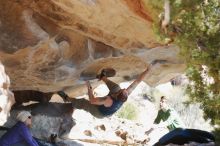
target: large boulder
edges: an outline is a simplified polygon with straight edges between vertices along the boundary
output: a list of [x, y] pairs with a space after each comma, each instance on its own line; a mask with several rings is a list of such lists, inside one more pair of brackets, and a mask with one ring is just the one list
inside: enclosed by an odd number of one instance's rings
[[140, 0], [139, 1], [125, 0], [114, 1], [86, 0], [71, 1], [67, 0], [60, 1], [56, 0], [46, 0], [42, 1], [36, 0], [10, 1], [0, 0], [0, 59], [3, 63], [12, 81], [11, 89], [16, 90], [33, 90], [45, 92], [50, 92], [59, 91], [64, 89], [74, 97], [86, 92], [85, 87], [79, 77], [82, 71], [87, 70], [92, 70], [96, 73], [105, 67], [114, 67], [117, 71], [117, 75], [112, 79], [118, 82], [133, 79], [148, 66], [150, 62], [156, 59], [161, 59], [166, 61], [164, 65], [159, 65], [148, 74], [145, 80], [149, 85], [155, 86], [161, 83], [169, 81], [173, 77], [182, 73], [185, 68], [184, 62], [180, 60], [178, 56], [179, 48], [173, 45], [166, 46], [156, 39], [152, 23], [156, 18], [154, 13], [150, 9], [148, 2]]
[[2, 125], [6, 122], [9, 115], [9, 114], [11, 107], [15, 102], [14, 96], [12, 92], [9, 90], [10, 84], [10, 80], [8, 76], [5, 71], [4, 67], [0, 61], [0, 125]]

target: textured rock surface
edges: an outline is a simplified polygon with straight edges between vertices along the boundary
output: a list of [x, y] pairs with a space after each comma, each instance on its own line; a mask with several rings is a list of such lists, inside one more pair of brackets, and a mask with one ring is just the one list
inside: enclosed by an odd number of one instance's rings
[[8, 76], [5, 72], [5, 68], [4, 67], [1, 63], [0, 61], [0, 125], [2, 125], [6, 122], [9, 115], [10, 110], [12, 105], [15, 103], [14, 95], [13, 94], [9, 89], [10, 85], [10, 80]]
[[80, 73], [84, 70], [88, 69], [98, 71], [105, 67], [114, 67], [117, 71], [115, 81], [131, 80], [147, 67], [152, 60], [158, 59], [162, 59], [167, 61], [164, 65], [159, 65], [149, 73], [145, 80], [149, 85], [154, 86], [169, 80], [183, 71], [185, 67], [184, 63], [179, 60], [178, 53], [179, 49], [175, 46], [161, 47], [161, 43], [157, 41], [153, 31], [152, 23], [155, 18], [147, 7], [146, 9], [147, 1], [117, 0], [111, 0], [107, 1], [99, 0], [26, 0], [20, 1], [4, 0], [0, 0], [0, 59], [5, 66], [7, 72], [11, 79], [11, 88], [14, 90], [38, 90], [44, 92], [52, 92], [64, 89], [69, 92], [71, 91], [71, 96], [77, 96], [82, 94], [85, 90], [84, 82], [79, 80]]

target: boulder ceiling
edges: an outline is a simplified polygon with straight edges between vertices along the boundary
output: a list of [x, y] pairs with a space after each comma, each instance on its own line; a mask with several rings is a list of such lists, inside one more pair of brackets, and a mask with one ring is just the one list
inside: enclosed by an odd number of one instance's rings
[[[79, 79], [80, 75], [83, 70], [92, 70], [97, 72], [106, 67], [112, 67], [116, 69], [117, 73], [113, 80], [118, 81], [132, 80], [142, 71], [148, 66], [150, 62], [156, 59], [166, 60], [166, 63], [155, 67], [147, 76], [145, 80], [148, 84], [154, 86], [168, 81], [175, 76], [181, 74], [185, 68], [185, 64], [178, 57], [179, 48], [173, 45], [169, 46], [165, 46], [157, 40], [153, 30], [153, 24], [154, 18], [149, 9], [144, 8], [144, 4], [148, 1], [118, 0], [22, 0], [24, 1], [16, 0], [0, 0], [0, 59], [6, 69], [7, 74], [10, 76], [12, 90], [37, 90], [45, 92], [51, 92], [66, 89], [84, 89], [84, 82]], [[82, 94], [79, 90], [72, 95], [75, 96]]]

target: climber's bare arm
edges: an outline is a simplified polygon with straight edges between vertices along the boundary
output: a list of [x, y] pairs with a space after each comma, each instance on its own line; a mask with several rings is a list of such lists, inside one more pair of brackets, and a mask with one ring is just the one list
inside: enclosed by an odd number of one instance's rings
[[101, 97], [96, 97], [94, 96], [92, 88], [89, 82], [90, 81], [86, 82], [88, 89], [88, 94], [90, 103], [96, 105], [103, 105], [107, 107], [110, 107], [111, 106], [113, 102], [111, 98], [109, 96]]
[[150, 69], [151, 65], [149, 66], [148, 67], [148, 68], [142, 72], [134, 82], [126, 89], [128, 93], [129, 96], [131, 93], [136, 87], [144, 78]]

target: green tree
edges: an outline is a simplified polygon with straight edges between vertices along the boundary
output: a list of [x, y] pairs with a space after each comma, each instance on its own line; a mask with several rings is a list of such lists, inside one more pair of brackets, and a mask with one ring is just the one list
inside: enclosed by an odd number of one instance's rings
[[[170, 0], [170, 11], [171, 9], [170, 17], [171, 19], [166, 32], [162, 31], [160, 27], [160, 20], [154, 22], [157, 27], [157, 33], [159, 33], [162, 39], [167, 38], [172, 38], [170, 39], [181, 48], [181, 56], [185, 59], [187, 64], [187, 68], [186, 72], [188, 77], [191, 81], [191, 84], [189, 85], [187, 90], [192, 100], [190, 101], [200, 102], [204, 110], [206, 118], [210, 118], [212, 120], [212, 124], [220, 126], [220, 0]], [[155, 0], [150, 4], [155, 7], [155, 10], [159, 13], [163, 12], [163, 0]], [[212, 82], [207, 82], [203, 74], [212, 79]], [[220, 134], [220, 129], [216, 129], [216, 136]], [[205, 71], [204, 68], [208, 68]]]

